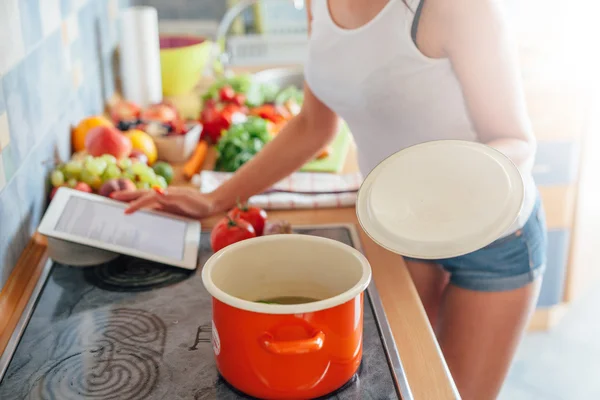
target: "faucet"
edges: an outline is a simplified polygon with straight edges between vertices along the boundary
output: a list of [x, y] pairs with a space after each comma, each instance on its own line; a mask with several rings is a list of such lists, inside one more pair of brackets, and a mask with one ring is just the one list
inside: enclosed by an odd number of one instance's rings
[[[213, 78], [226, 73], [226, 66], [230, 59], [230, 55], [227, 51], [227, 35], [235, 19], [246, 9], [260, 2], [262, 0], [241, 0], [227, 11], [218, 26], [214, 42], [206, 66], [203, 77], [209, 77]], [[278, 0], [292, 2], [296, 9], [300, 10], [304, 8], [304, 0]], [[218, 72], [215, 67], [218, 61], [223, 67], [222, 71]]]

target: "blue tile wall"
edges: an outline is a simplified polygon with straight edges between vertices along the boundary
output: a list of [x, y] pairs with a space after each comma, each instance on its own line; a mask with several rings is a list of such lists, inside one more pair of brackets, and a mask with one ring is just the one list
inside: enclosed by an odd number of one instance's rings
[[[19, 29], [13, 29], [8, 37], [10, 43], [22, 44], [24, 48], [18, 48], [10, 54], [23, 54], [15, 62], [0, 64], [0, 117], [7, 117], [10, 144], [0, 150], [5, 183], [0, 179], [0, 259], [0, 290], [6, 281], [30, 237], [35, 231], [44, 212], [49, 188], [48, 175], [52, 168], [55, 157], [66, 159], [70, 156], [70, 126], [80, 121], [84, 116], [98, 113], [103, 110], [104, 100], [114, 94], [115, 89], [113, 65], [114, 51], [118, 41], [117, 22], [109, 16], [109, 0], [62, 0], [58, 2], [62, 19], [74, 18], [78, 26], [78, 35], [72, 43], [64, 40], [60, 26], [49, 32], [44, 32], [40, 10], [41, 0], [8, 0], [11, 6], [5, 9], [10, 11], [0, 13], [0, 28], [18, 20]], [[72, 70], [75, 63], [81, 66], [82, 77], [80, 86], [76, 88]], [[130, 0], [117, 0], [120, 8], [130, 5]], [[8, 40], [3, 35], [0, 40]]]
[[63, 18], [64, 18], [68, 17], [72, 9], [72, 0], [60, 0], [61, 14]]
[[4, 80], [0, 79], [0, 114], [4, 113], [6, 109], [6, 104], [4, 98], [4, 86], [3, 81]]
[[26, 244], [26, 236], [24, 231], [24, 227], [15, 180], [12, 180], [3, 190], [0, 194], [0, 265], [4, 267], [0, 269], [0, 287], [3, 287], [12, 269], [19, 257]]
[[42, 27], [39, 0], [20, 0], [20, 8], [21, 30], [26, 52], [30, 51], [42, 38]]

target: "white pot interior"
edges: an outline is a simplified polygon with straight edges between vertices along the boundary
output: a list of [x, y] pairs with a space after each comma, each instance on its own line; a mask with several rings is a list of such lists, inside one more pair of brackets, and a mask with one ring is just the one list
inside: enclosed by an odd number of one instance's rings
[[[365, 257], [354, 248], [333, 240], [305, 235], [272, 235], [248, 240], [229, 246], [216, 254], [205, 264], [203, 271], [203, 281], [207, 289], [214, 297], [227, 304], [251, 311], [271, 313], [302, 312], [314, 311], [332, 307], [350, 300], [365, 290], [371, 280], [371, 270]], [[311, 298], [319, 301], [311, 303], [292, 305], [272, 305], [257, 303], [257, 301], [288, 296]]]

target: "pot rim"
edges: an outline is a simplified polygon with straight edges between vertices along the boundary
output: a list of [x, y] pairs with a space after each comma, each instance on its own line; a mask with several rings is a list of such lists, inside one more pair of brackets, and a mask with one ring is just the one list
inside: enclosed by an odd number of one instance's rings
[[[265, 314], [297, 314], [315, 312], [332, 308], [350, 301], [366, 290], [372, 280], [372, 274], [370, 264], [364, 255], [356, 249], [338, 241], [321, 237], [298, 234], [280, 234], [259, 237], [246, 240], [230, 245], [211, 256], [202, 268], [202, 280], [205, 287], [212, 297], [230, 306], [247, 311]], [[241, 299], [227, 293], [216, 286], [212, 280], [211, 275], [220, 258], [227, 252], [238, 250], [253, 245], [258, 242], [296, 241], [297, 240], [325, 243], [343, 250], [355, 257], [362, 267], [362, 275], [356, 284], [345, 292], [329, 298], [311, 303], [288, 305], [265, 304]]]

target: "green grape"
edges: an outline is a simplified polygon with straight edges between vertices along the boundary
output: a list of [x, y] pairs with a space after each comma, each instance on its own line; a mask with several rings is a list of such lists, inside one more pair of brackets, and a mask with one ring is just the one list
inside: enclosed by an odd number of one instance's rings
[[156, 179], [156, 183], [154, 183], [164, 189], [166, 189], [168, 186], [166, 179], [162, 176], [157, 176]]
[[79, 161], [73, 161], [75, 160], [67, 162], [62, 169], [64, 174], [67, 179], [78, 179], [83, 169], [83, 163]]
[[136, 185], [137, 188], [140, 189], [150, 189], [151, 186], [150, 185], [148, 182], [137, 182]]
[[111, 179], [119, 178], [121, 175], [121, 170], [117, 165], [113, 164], [109, 164], [106, 168], [102, 176], [103, 181], [105, 181]]
[[83, 163], [86, 164], [87, 164], [87, 162], [94, 160], [94, 157], [90, 155], [86, 155], [83, 159]]
[[85, 169], [86, 169], [92, 174], [97, 176], [101, 176], [104, 172], [107, 166], [107, 162], [104, 160], [100, 158], [96, 158], [85, 163]]
[[101, 185], [102, 184], [102, 180], [99, 176], [92, 173], [87, 169], [84, 169], [81, 174], [80, 178], [82, 182], [86, 183], [91, 187], [94, 189], [98, 189]]
[[118, 161], [118, 166], [122, 169], [124, 170], [131, 167], [133, 163], [131, 159], [129, 158], [125, 158]]
[[135, 173], [130, 169], [132, 168], [126, 168], [122, 173], [122, 178], [125, 178], [130, 180], [133, 182], [137, 181], [136, 180], [136, 176]]
[[77, 179], [72, 178], [67, 181], [67, 186], [71, 188], [74, 188], [77, 184], [78, 183]]
[[150, 171], [154, 172], [151, 168], [144, 163], [138, 162], [137, 162], [133, 164], [131, 168], [133, 172], [137, 175], [141, 175], [146, 173]]
[[155, 181], [156, 177], [156, 175], [153, 170], [149, 169], [151, 170], [147, 170], [140, 174], [137, 174], [137, 177], [138, 175], [140, 181], [150, 183], [148, 184], [152, 184]]
[[110, 154], [105, 154], [100, 157], [99, 158], [105, 161], [108, 165], [112, 165], [117, 164], [117, 158]]
[[65, 181], [65, 177], [63, 173], [59, 170], [54, 170], [51, 174], [51, 182], [54, 187], [58, 187], [63, 185]]

